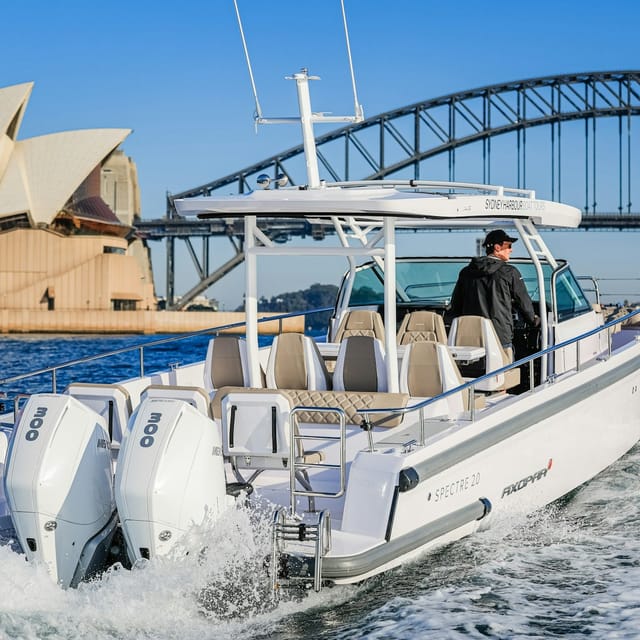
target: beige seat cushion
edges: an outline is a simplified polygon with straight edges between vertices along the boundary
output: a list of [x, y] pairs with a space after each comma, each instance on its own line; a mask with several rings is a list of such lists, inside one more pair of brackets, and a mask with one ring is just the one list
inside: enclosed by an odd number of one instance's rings
[[346, 313], [341, 322], [335, 337], [334, 342], [341, 342], [345, 337], [358, 336], [368, 336], [376, 338], [380, 340], [384, 343], [385, 338], [384, 331], [384, 327], [381, 316], [378, 312], [369, 310], [353, 310]]
[[446, 344], [447, 340], [447, 336], [443, 318], [437, 312], [422, 310], [409, 313], [404, 317], [400, 328], [397, 334], [397, 344], [404, 345], [421, 341], [433, 341]]
[[[361, 409], [405, 408], [410, 395], [402, 393], [371, 392], [325, 391], [292, 390], [278, 390], [290, 399], [291, 407], [302, 406], [329, 408], [340, 408], [345, 412], [347, 423], [359, 425], [362, 423], [362, 415], [356, 412]], [[230, 392], [257, 393], [271, 392], [273, 390], [238, 388], [229, 387], [218, 390], [211, 403], [211, 409], [214, 418], [221, 419], [221, 402], [223, 397]], [[314, 412], [310, 410], [299, 413], [299, 421], [304, 422], [326, 424], [339, 424], [339, 417], [334, 413]], [[370, 418], [373, 425], [387, 428], [399, 425], [402, 421], [404, 415], [380, 414], [372, 414]]]

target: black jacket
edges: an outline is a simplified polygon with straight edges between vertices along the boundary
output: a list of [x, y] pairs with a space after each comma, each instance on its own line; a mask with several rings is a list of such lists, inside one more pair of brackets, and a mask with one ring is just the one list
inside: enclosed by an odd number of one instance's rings
[[513, 342], [513, 328], [512, 303], [520, 311], [523, 317], [529, 324], [533, 325], [535, 317], [532, 303], [518, 269], [505, 261], [488, 256], [472, 258], [471, 263], [460, 271], [452, 296], [449, 314], [452, 318], [462, 315], [478, 315], [491, 319], [501, 344], [507, 345]]

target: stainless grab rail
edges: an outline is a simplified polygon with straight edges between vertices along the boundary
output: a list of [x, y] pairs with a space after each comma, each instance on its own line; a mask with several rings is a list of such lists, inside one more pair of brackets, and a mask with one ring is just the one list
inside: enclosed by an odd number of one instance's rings
[[[231, 331], [235, 329], [243, 329], [247, 322], [236, 322], [169, 337], [137, 344], [72, 360], [15, 376], [0, 379], [0, 386], [46, 374], [52, 374], [52, 392], [57, 393], [57, 377], [59, 370], [133, 351], [139, 351], [139, 376], [144, 377], [144, 349], [173, 342], [177, 342], [208, 334], [215, 335], [223, 331]], [[258, 319], [258, 323], [264, 323], [278, 321], [280, 333], [282, 329], [282, 320], [301, 316], [305, 316], [317, 313], [332, 311], [334, 307], [325, 307], [302, 312], [292, 312]]]
[[[534, 391], [533, 376], [533, 364], [535, 360], [576, 343], [576, 371], [580, 371], [581, 364], [579, 352], [579, 342], [596, 334], [606, 331], [608, 340], [607, 353], [611, 356], [612, 327], [627, 321], [631, 318], [640, 314], [640, 308], [627, 314], [577, 336], [520, 359], [516, 361], [440, 394], [408, 407], [385, 408], [373, 409], [369, 408], [356, 410], [356, 413], [362, 415], [365, 421], [369, 421], [368, 414], [385, 414], [404, 415], [419, 410], [421, 414], [421, 442], [424, 442], [424, 423], [422, 417], [422, 413], [425, 408], [443, 399], [466, 391], [470, 396], [473, 401], [475, 386], [479, 383], [505, 373], [510, 370], [529, 363], [530, 371], [530, 390]], [[471, 400], [469, 408], [469, 419], [472, 423], [475, 419], [475, 411], [474, 402]], [[549, 383], [554, 381], [555, 376], [549, 376], [542, 382]]]
[[[298, 406], [291, 410], [290, 435], [290, 482], [291, 514], [296, 514], [295, 501], [296, 496], [319, 497], [326, 497], [337, 498], [343, 496], [346, 488], [346, 415], [343, 409], [337, 408], [305, 406]], [[312, 441], [340, 441], [340, 455], [338, 464], [318, 462], [312, 462], [306, 463], [298, 460], [297, 447], [298, 443], [302, 444], [305, 440]], [[303, 434], [299, 432], [297, 413], [304, 412], [312, 412], [337, 414], [339, 422], [339, 432], [338, 436], [330, 435], [319, 435]], [[301, 489], [296, 488], [297, 471], [304, 471], [314, 469], [338, 469], [340, 473], [340, 486], [337, 492], [315, 491], [309, 486]]]

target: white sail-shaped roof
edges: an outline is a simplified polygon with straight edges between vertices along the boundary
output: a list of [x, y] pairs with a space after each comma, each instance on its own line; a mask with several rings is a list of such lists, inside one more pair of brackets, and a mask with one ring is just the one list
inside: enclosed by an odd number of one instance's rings
[[100, 129], [78, 130], [49, 134], [22, 140], [16, 139], [33, 83], [27, 83], [0, 89], [0, 218], [10, 215], [25, 213], [29, 215], [32, 225], [49, 224], [92, 170], [129, 135], [131, 129]]
[[17, 142], [3, 178], [0, 182], [0, 216], [24, 212], [29, 213], [33, 223], [49, 223], [61, 209], [76, 189], [100, 161], [117, 147], [130, 133], [130, 129], [95, 129], [64, 132], [41, 136]]
[[14, 126], [15, 132], [19, 129], [24, 113], [25, 108], [31, 93], [33, 86], [33, 82], [29, 82], [0, 89], [0, 131], [6, 134], [16, 115], [18, 114], [18, 118]]

